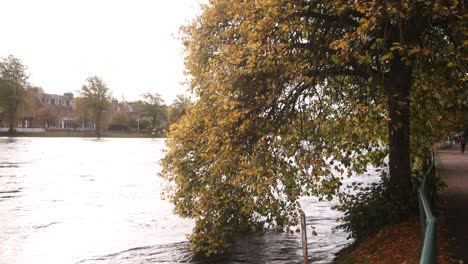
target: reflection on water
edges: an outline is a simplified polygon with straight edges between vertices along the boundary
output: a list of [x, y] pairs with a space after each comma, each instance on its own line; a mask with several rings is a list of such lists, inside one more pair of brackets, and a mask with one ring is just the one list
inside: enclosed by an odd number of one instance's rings
[[[0, 263], [81, 263], [85, 264], [98, 263], [301, 263], [300, 234], [269, 233], [237, 236], [231, 253], [215, 259], [199, 259], [187, 250], [188, 243], [186, 238], [193, 226], [192, 221], [180, 218], [172, 213], [172, 206], [160, 198], [162, 180], [156, 175], [160, 168], [157, 162], [163, 155], [164, 140], [160, 139], [106, 139], [66, 138], [0, 138]], [[318, 202], [315, 198], [303, 198], [302, 202], [308, 223], [317, 227], [318, 237], [309, 237], [309, 254], [314, 263], [329, 263], [335, 253], [349, 242], [343, 232], [332, 233], [331, 228], [336, 225], [335, 219], [341, 214], [330, 209], [331, 202]], [[369, 181], [369, 177], [362, 177], [362, 181]]]

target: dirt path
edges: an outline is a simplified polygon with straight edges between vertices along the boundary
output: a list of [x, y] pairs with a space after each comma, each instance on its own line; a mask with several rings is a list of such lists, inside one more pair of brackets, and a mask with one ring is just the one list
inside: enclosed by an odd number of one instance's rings
[[455, 258], [462, 259], [464, 263], [468, 263], [468, 154], [467, 150], [463, 155], [460, 151], [460, 146], [454, 146], [447, 149], [437, 151], [438, 173], [446, 180], [447, 186], [447, 210], [446, 214], [448, 234], [450, 243], [451, 252]]

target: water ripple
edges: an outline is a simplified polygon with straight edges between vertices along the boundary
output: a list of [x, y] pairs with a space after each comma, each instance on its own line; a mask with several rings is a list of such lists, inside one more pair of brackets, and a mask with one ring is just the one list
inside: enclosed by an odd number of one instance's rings
[[193, 254], [187, 250], [188, 244], [187, 242], [182, 242], [180, 243], [175, 243], [163, 245], [147, 246], [136, 247], [128, 249], [122, 251], [101, 256], [98, 256], [82, 260], [75, 264], [89, 264], [112, 263], [118, 264], [131, 263], [193, 263]]
[[21, 187], [20, 189], [8, 191], [0, 191], [0, 194], [6, 194], [19, 193], [21, 191]]
[[61, 223], [62, 222], [51, 222], [51, 223], [43, 225], [34, 226], [33, 228], [36, 229], [41, 229], [49, 227], [53, 225]]

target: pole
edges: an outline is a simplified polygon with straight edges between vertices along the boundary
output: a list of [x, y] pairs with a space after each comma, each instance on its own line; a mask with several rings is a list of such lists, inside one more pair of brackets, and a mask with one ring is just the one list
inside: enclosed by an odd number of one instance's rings
[[306, 221], [304, 212], [300, 212], [301, 228], [302, 242], [303, 256], [304, 264], [308, 264], [308, 259], [307, 240], [307, 236]]
[[140, 134], [140, 124], [139, 117], [139, 113], [138, 111], [137, 124], [137, 133]]

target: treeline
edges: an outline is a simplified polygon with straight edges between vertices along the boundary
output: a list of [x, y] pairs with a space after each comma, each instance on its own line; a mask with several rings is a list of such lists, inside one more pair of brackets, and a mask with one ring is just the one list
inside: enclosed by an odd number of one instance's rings
[[[141, 99], [133, 102], [128, 102], [114, 98], [111, 90], [100, 77], [95, 76], [89, 77], [78, 91], [75, 97], [70, 93], [65, 93], [61, 102], [54, 102], [58, 99], [48, 99], [42, 88], [31, 85], [28, 80], [27, 67], [17, 58], [11, 55], [0, 60], [0, 127], [8, 127], [8, 133], [12, 134], [16, 132], [16, 127], [41, 127], [46, 128], [55, 127], [72, 129], [93, 130], [98, 136], [103, 129], [131, 132], [154, 133], [163, 134], [187, 112], [191, 102], [187, 96], [180, 95], [169, 105], [165, 103], [160, 94], [154, 93], [146, 93], [142, 95]], [[67, 120], [66, 126], [58, 124], [61, 120]]]
[[190, 99], [186, 96], [182, 95], [178, 95], [176, 99], [170, 105], [166, 105], [160, 94], [156, 93], [146, 93], [142, 95], [142, 99], [133, 102], [119, 101], [112, 97], [111, 91], [101, 78], [94, 76], [88, 78], [78, 93], [78, 97], [74, 99], [74, 116], [83, 122], [93, 123], [96, 124], [96, 134], [99, 134], [104, 127], [110, 130], [144, 132], [148, 132], [162, 134], [170, 128], [171, 124], [176, 123], [182, 116], [186, 114], [191, 103]]
[[147, 93], [142, 95], [143, 99], [131, 103], [134, 110], [138, 111], [140, 116], [139, 123], [135, 123], [135, 120], [129, 120], [128, 124], [130, 128], [137, 128], [138, 124], [140, 129], [146, 129], [151, 128], [152, 130], [160, 133], [169, 130], [170, 126], [175, 123], [184, 115], [188, 112], [189, 107], [192, 103], [188, 96], [182, 95], [177, 95], [176, 99], [169, 105], [165, 104], [164, 100], [162, 100], [160, 95], [156, 93], [153, 94]]

